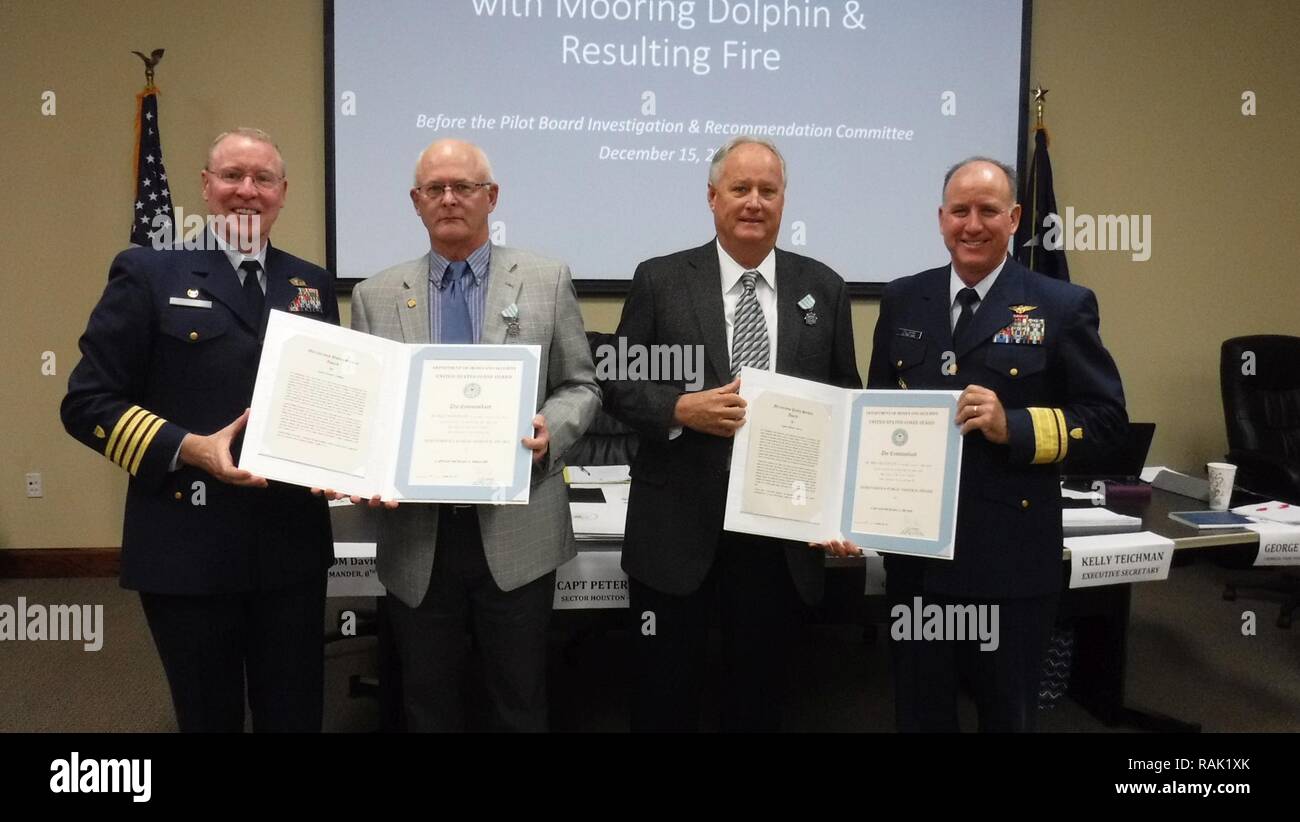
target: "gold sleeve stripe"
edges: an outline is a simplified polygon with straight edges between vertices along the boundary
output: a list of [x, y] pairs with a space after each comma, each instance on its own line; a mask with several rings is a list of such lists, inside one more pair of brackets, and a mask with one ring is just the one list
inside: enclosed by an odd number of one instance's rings
[[129, 435], [124, 437], [125, 446], [119, 458], [115, 460], [123, 469], [127, 469], [140, 451], [140, 445], [148, 428], [160, 418], [151, 413], [147, 413], [140, 418], [139, 423]]
[[111, 458], [111, 454], [124, 427], [135, 414], [144, 410], [139, 407], [133, 405], [121, 416], [114, 426], [104, 451], [105, 456]]
[[136, 475], [142, 460], [144, 454], [150, 446], [152, 440], [166, 421], [161, 418], [155, 417], [152, 423], [143, 437], [135, 456], [130, 465], [129, 472], [132, 476]]
[[124, 453], [128, 450], [128, 445], [139, 426], [151, 416], [149, 412], [142, 409], [134, 415], [131, 420], [124, 428], [116, 446], [109, 457], [115, 463], [122, 465]]
[[1032, 464], [1045, 464], [1057, 461], [1060, 456], [1060, 436], [1057, 426], [1056, 416], [1052, 408], [1036, 408], [1032, 407], [1027, 409], [1030, 414], [1033, 427], [1035, 451], [1032, 460]]
[[140, 436], [155, 417], [147, 412], [142, 415], [129, 431], [124, 434], [118, 450], [114, 455], [114, 460], [122, 469], [127, 469], [134, 455]]
[[1055, 415], [1059, 440], [1059, 455], [1056, 461], [1063, 461], [1067, 455], [1069, 445], [1069, 439], [1067, 426], [1063, 410], [1058, 407], [1053, 409]]

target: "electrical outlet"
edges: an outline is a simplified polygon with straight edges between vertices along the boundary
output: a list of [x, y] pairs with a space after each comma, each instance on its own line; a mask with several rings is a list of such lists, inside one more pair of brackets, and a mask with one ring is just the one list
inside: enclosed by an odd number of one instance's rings
[[25, 474], [27, 493], [28, 498], [39, 498], [43, 497], [43, 486], [42, 475], [38, 472]]

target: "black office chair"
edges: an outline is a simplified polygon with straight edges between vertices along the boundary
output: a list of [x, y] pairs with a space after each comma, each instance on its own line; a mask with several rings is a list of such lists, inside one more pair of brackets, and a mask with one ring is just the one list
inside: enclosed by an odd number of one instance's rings
[[[613, 417], [603, 407], [585, 434], [564, 455], [565, 464], [572, 466], [605, 465], [630, 465], [636, 453], [638, 440], [636, 432]], [[617, 346], [617, 336], [611, 333], [588, 331], [587, 336], [594, 358], [599, 359], [601, 345]]]
[[[1229, 451], [1225, 460], [1237, 466], [1236, 485], [1262, 496], [1300, 504], [1300, 337], [1277, 335], [1254, 335], [1228, 339], [1221, 345], [1220, 380]], [[1235, 600], [1238, 590], [1253, 590], [1252, 598], [1281, 601], [1278, 627], [1290, 627], [1293, 612], [1300, 606], [1300, 578], [1283, 570], [1271, 584], [1243, 584], [1231, 580], [1225, 587], [1224, 599]]]
[[[635, 431], [611, 416], [603, 406], [583, 436], [568, 449], [564, 456], [565, 464], [574, 466], [631, 465], [638, 446], [638, 437]], [[604, 611], [594, 618], [580, 618], [573, 611], [563, 612], [566, 618], [559, 620], [568, 624], [568, 637], [563, 646], [562, 658], [570, 668], [577, 666], [580, 650], [590, 639], [619, 624], [622, 620], [611, 620], [609, 613]], [[617, 336], [611, 333], [586, 331], [593, 357], [599, 366], [602, 345], [610, 345], [617, 349]]]

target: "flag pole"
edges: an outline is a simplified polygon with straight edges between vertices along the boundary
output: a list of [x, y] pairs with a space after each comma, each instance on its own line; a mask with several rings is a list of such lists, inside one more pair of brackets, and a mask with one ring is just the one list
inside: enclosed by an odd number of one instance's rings
[[135, 141], [133, 156], [133, 172], [134, 182], [130, 242], [135, 245], [150, 245], [157, 247], [171, 244], [176, 238], [169, 185], [163, 161], [158, 116], [158, 89], [154, 82], [155, 68], [163, 57], [164, 49], [153, 49], [148, 56], [138, 51], [131, 52], [143, 60], [145, 71], [145, 86], [136, 96]]
[[[1069, 271], [1064, 248], [1057, 246], [1060, 221], [1055, 198], [1053, 178], [1048, 150], [1049, 134], [1044, 122], [1046, 89], [1039, 83], [1031, 91], [1035, 117], [1033, 131], [1033, 153], [1027, 160], [1028, 171], [1021, 198], [1024, 213], [1016, 233], [1014, 257], [1031, 270], [1065, 281], [1069, 281]], [[1056, 230], [1050, 230], [1048, 219], [1056, 220]]]

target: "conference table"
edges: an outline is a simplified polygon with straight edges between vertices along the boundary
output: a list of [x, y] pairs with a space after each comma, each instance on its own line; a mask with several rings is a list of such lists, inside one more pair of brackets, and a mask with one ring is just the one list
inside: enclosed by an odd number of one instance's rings
[[[1075, 701], [1108, 726], [1124, 726], [1160, 732], [1199, 732], [1200, 723], [1170, 717], [1156, 710], [1136, 707], [1126, 701], [1129, 629], [1134, 584], [1157, 584], [1161, 582], [1125, 583], [1069, 589], [1070, 551], [1063, 547], [1063, 590], [1057, 624], [1068, 625], [1074, 632], [1074, 660], [1068, 693]], [[1135, 503], [1112, 502], [1106, 506], [1113, 511], [1142, 518], [1141, 529], [1173, 540], [1175, 551], [1170, 574], [1197, 556], [1213, 552], [1213, 559], [1235, 565], [1249, 566], [1258, 548], [1258, 534], [1243, 528], [1201, 531], [1168, 518], [1171, 511], [1204, 510], [1205, 503], [1153, 487], [1150, 499]], [[884, 596], [866, 595], [866, 568], [863, 559], [827, 559], [826, 600], [813, 611], [812, 622], [824, 624], [859, 624], [872, 634], [889, 621]], [[378, 693], [385, 731], [400, 728], [399, 663], [388, 635], [383, 597], [378, 597], [379, 675]], [[625, 608], [557, 609], [551, 627], [574, 637], [571, 649], [582, 636], [598, 631], [628, 627]], [[335, 539], [340, 542], [373, 540], [364, 511], [334, 509]], [[622, 549], [619, 541], [580, 541], [579, 552], [613, 552]], [[1249, 504], [1261, 499], [1238, 491], [1232, 505]], [[375, 688], [354, 682], [353, 693], [375, 693]], [[1065, 505], [1088, 505], [1066, 500]]]
[[[1126, 701], [1125, 687], [1129, 663], [1127, 651], [1133, 585], [1162, 583], [1136, 583], [1069, 589], [1069, 549], [1064, 549], [1063, 592], [1058, 619], [1072, 622], [1075, 633], [1075, 660], [1069, 693], [1072, 698], [1105, 724], [1166, 732], [1195, 732], [1201, 730], [1198, 722], [1176, 719], [1154, 710], [1130, 706]], [[1250, 565], [1260, 544], [1257, 532], [1242, 528], [1199, 530], [1168, 518], [1170, 512], [1207, 509], [1206, 503], [1153, 487], [1150, 501], [1136, 504], [1111, 503], [1106, 506], [1116, 512], [1142, 517], [1142, 529], [1173, 540], [1175, 552], [1170, 574], [1202, 553], [1212, 552], [1215, 560], [1236, 565]], [[1245, 492], [1236, 492], [1232, 501], [1233, 506], [1265, 501]]]
[[[1057, 624], [1074, 630], [1074, 660], [1068, 695], [1104, 724], [1161, 732], [1199, 732], [1200, 723], [1174, 718], [1153, 709], [1135, 707], [1126, 701], [1130, 617], [1134, 585], [1158, 585], [1162, 582], [1125, 583], [1070, 589], [1070, 549], [1062, 547], [1062, 591]], [[1118, 513], [1142, 518], [1141, 529], [1172, 540], [1175, 551], [1170, 573], [1202, 556], [1236, 566], [1250, 566], [1258, 549], [1258, 533], [1244, 528], [1198, 530], [1169, 518], [1169, 512], [1207, 510], [1204, 502], [1152, 487], [1150, 499], [1134, 503], [1108, 503], [1106, 507]], [[865, 573], [862, 560], [829, 559], [826, 601], [815, 611], [815, 619], [831, 623], [859, 622], [868, 626], [888, 626], [889, 619], [884, 596], [863, 596]], [[1232, 501], [1233, 506], [1265, 501], [1261, 498], [1238, 490]], [[1087, 507], [1093, 503], [1064, 500], [1065, 507]]]

